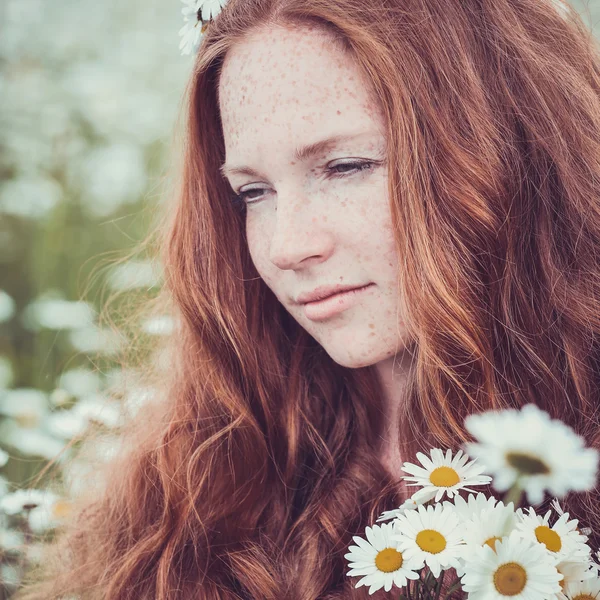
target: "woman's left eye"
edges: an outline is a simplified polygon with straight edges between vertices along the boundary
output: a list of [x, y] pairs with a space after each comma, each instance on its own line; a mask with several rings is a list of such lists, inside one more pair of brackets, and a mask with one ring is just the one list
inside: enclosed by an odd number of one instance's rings
[[[380, 163], [373, 161], [352, 162], [342, 163], [325, 168], [326, 176], [340, 178], [347, 177], [359, 172], [365, 171]], [[254, 204], [259, 202], [261, 198], [255, 196], [251, 198], [248, 196], [254, 192], [264, 192], [264, 188], [254, 188], [232, 194], [232, 201], [234, 205], [239, 206]], [[340, 167], [342, 169], [346, 168], [346, 171], [339, 171]]]
[[362, 162], [353, 162], [343, 163], [326, 168], [328, 172], [333, 173], [338, 176], [346, 176], [352, 173], [349, 171], [342, 172], [336, 171], [336, 169], [345, 167], [349, 167], [355, 171], [362, 171], [370, 168], [376, 163], [369, 161]]

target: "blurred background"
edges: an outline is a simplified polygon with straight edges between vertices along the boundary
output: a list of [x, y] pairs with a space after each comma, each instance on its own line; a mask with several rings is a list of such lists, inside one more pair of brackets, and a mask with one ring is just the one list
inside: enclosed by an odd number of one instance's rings
[[[40, 556], [32, 535], [51, 531], [69, 514], [68, 494], [77, 488], [77, 468], [62, 473], [63, 494], [35, 480], [49, 460], [93, 426], [116, 432], [125, 407], [136, 407], [151, 390], [134, 386], [123, 403], [111, 403], [107, 391], [125, 375], [115, 356], [128, 340], [98, 317], [107, 296], [118, 292], [122, 302], [141, 291], [150, 296], [160, 288], [160, 266], [149, 259], [126, 259], [127, 255], [148, 232], [154, 208], [168, 199], [163, 184], [171, 161], [174, 126], [194, 56], [181, 56], [178, 31], [184, 23], [179, 0], [0, 0], [0, 600], [8, 599], [19, 586], [24, 570]], [[572, 3], [597, 37], [600, 24], [600, 0]], [[166, 315], [143, 322], [141, 329], [150, 338], [169, 333], [170, 321]], [[108, 456], [119, 447], [116, 439], [98, 450]]]

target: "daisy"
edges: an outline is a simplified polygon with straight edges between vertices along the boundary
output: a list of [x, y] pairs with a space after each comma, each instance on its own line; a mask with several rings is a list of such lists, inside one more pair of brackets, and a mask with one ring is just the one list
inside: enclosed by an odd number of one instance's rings
[[565, 585], [565, 589], [557, 596], [562, 600], [600, 600], [600, 578], [597, 577], [593, 579], [589, 579], [579, 582], [570, 582]]
[[408, 510], [413, 510], [417, 508], [418, 504], [413, 498], [409, 498], [398, 508], [383, 512], [376, 522], [380, 522], [385, 521], [396, 518]]
[[497, 505], [491, 508], [487, 508], [473, 515], [472, 518], [463, 523], [462, 533], [465, 544], [465, 552], [472, 552], [474, 548], [486, 545], [495, 550], [496, 543], [509, 535], [516, 527], [519, 521], [512, 502], [507, 505], [499, 501]]
[[179, 30], [179, 34], [182, 38], [180, 42], [180, 48], [182, 55], [188, 55], [197, 49], [199, 40], [202, 33], [204, 33], [206, 26], [200, 25], [202, 21], [208, 21], [215, 18], [226, 4], [227, 0], [181, 0], [185, 5], [181, 11], [184, 17], [184, 26]]
[[544, 516], [537, 515], [532, 507], [527, 513], [522, 515], [516, 528], [520, 537], [531, 539], [544, 545], [551, 554], [556, 562], [567, 559], [574, 560], [587, 559], [591, 553], [591, 549], [586, 543], [587, 537], [581, 534], [577, 529], [578, 520], [569, 520], [569, 513], [563, 513], [553, 526], [548, 525], [552, 511], [548, 510]]
[[357, 536], [353, 536], [353, 540], [358, 544], [349, 546], [350, 552], [344, 556], [350, 563], [351, 570], [346, 574], [350, 576], [363, 576], [354, 587], [370, 586], [369, 595], [383, 587], [386, 592], [390, 591], [393, 584], [400, 588], [407, 586], [408, 580], [420, 579], [417, 571], [423, 567], [423, 563], [405, 556], [399, 549], [397, 544], [392, 539], [393, 526], [387, 522], [381, 525], [374, 525], [365, 529], [367, 541]]
[[467, 462], [469, 457], [459, 450], [453, 459], [452, 452], [448, 449], [444, 455], [441, 450], [436, 448], [431, 450], [431, 459], [419, 451], [416, 456], [422, 466], [418, 466], [408, 462], [404, 463], [402, 470], [413, 476], [403, 476], [403, 480], [412, 481], [408, 486], [421, 486], [422, 489], [411, 496], [419, 503], [428, 501], [435, 497], [435, 502], [439, 501], [445, 493], [451, 499], [460, 489], [475, 492], [467, 486], [487, 484], [491, 482], [491, 477], [480, 474], [485, 470], [484, 466], [475, 464], [475, 461]]
[[513, 531], [504, 539], [496, 543], [494, 551], [489, 545], [484, 545], [477, 549], [466, 560], [465, 573], [462, 577], [462, 589], [468, 593], [469, 600], [499, 600], [510, 597], [522, 600], [543, 600], [554, 597], [560, 590], [559, 582], [562, 577], [553, 564], [552, 559], [542, 546], [536, 542], [522, 539]]
[[438, 504], [432, 506], [418, 506], [417, 510], [406, 512], [398, 517], [394, 523], [395, 531], [391, 538], [397, 541], [399, 549], [407, 559], [414, 559], [426, 563], [433, 575], [437, 578], [442, 570], [450, 568], [460, 569], [460, 558], [462, 546], [462, 539], [460, 531], [460, 522], [452, 507]]
[[443, 505], [451, 506], [461, 522], [469, 520], [476, 514], [488, 508], [492, 508], [497, 504], [498, 500], [493, 496], [486, 497], [483, 493], [480, 492], [476, 494], [469, 494], [466, 501], [463, 497], [456, 495], [452, 502], [444, 500]]
[[560, 582], [561, 590], [557, 596], [557, 600], [568, 600], [564, 593], [567, 585], [572, 584], [577, 584], [589, 579], [598, 579], [597, 571], [593, 567], [592, 563], [587, 560], [580, 560], [576, 561], [570, 560], [564, 560], [555, 565], [558, 572], [564, 577]]
[[492, 411], [468, 416], [465, 421], [465, 428], [477, 439], [477, 443], [468, 443], [465, 448], [470, 455], [480, 458], [494, 477], [494, 487], [501, 492], [509, 489], [518, 480], [527, 494], [528, 501], [532, 504], [540, 504], [547, 489], [553, 496], [562, 497], [569, 491], [589, 491], [595, 487], [599, 453], [596, 449], [584, 448], [584, 439], [559, 420], [551, 420], [549, 415], [532, 404], [528, 404], [520, 411], [514, 410]]

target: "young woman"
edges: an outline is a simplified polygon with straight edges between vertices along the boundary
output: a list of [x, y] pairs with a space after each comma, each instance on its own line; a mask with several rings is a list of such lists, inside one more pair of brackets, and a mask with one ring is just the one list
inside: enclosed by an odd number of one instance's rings
[[[549, 0], [230, 0], [205, 32], [190, 83], [185, 150], [179, 195], [167, 211], [162, 257], [165, 273], [164, 300], [171, 303], [178, 327], [171, 338], [171, 366], [154, 404], [143, 407], [128, 428], [122, 452], [103, 471], [107, 481], [79, 501], [79, 512], [50, 549], [42, 583], [17, 597], [24, 599], [76, 598], [111, 600], [388, 598], [382, 591], [371, 596], [346, 575], [348, 545], [385, 510], [397, 507], [411, 492], [401, 485], [401, 463], [432, 447], [458, 449], [468, 438], [462, 423], [467, 414], [532, 402], [571, 425], [593, 446], [600, 446], [600, 55], [578, 15]], [[598, 491], [566, 497], [562, 507], [595, 531], [589, 545], [599, 547]], [[342, 288], [356, 289], [323, 302], [306, 302]]]

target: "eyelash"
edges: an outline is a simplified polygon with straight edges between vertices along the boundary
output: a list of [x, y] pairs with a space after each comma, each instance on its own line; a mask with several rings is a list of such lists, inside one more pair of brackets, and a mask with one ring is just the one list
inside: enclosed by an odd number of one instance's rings
[[[370, 169], [379, 163], [373, 161], [360, 161], [362, 162], [344, 163], [327, 168], [327, 177], [342, 178], [350, 176]], [[237, 194], [233, 191], [231, 198], [233, 204], [238, 207], [242, 207], [256, 203], [261, 199], [246, 200], [246, 195], [252, 193], [252, 192], [263, 191], [263, 188], [254, 188]], [[338, 172], [334, 170], [342, 167], [351, 167], [354, 169], [344, 172]]]

